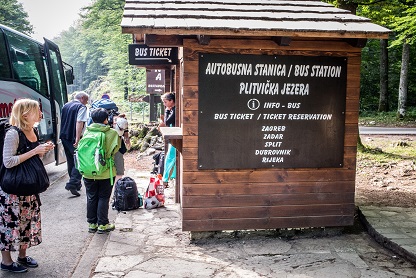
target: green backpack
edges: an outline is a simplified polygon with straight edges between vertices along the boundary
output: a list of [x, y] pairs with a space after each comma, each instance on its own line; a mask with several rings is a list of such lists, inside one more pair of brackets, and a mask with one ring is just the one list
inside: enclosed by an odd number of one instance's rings
[[98, 131], [93, 131], [87, 130], [79, 142], [77, 148], [75, 152], [75, 166], [82, 175], [88, 178], [95, 176], [99, 176], [110, 167], [110, 175], [111, 185], [113, 185], [113, 174], [112, 167], [114, 162], [112, 157], [106, 160], [105, 147], [105, 136], [104, 132]]

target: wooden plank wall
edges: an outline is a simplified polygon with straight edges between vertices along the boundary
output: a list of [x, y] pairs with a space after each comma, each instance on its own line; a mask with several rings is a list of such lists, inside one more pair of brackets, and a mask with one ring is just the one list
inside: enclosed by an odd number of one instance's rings
[[[289, 47], [282, 47], [269, 40], [212, 40], [208, 46], [199, 45], [196, 40], [184, 40], [183, 56], [184, 60], [183, 69], [183, 146], [181, 159], [182, 177], [181, 194], [182, 216], [182, 230], [187, 231], [206, 231], [316, 227], [345, 226], [353, 224], [354, 208], [356, 153], [357, 146], [361, 49], [353, 47], [343, 41], [310, 41], [294, 40]], [[266, 169], [221, 170], [198, 170], [198, 52], [207, 53], [324, 56], [324, 55], [348, 57], [347, 75], [346, 119], [344, 145], [344, 168]]]

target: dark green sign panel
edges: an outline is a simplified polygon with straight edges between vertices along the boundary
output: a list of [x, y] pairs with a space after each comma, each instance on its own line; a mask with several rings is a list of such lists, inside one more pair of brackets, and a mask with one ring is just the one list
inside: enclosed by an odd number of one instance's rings
[[343, 57], [315, 56], [281, 56], [214, 54], [199, 54], [199, 86], [198, 161], [199, 169], [289, 168], [342, 167], [343, 163], [347, 59]]

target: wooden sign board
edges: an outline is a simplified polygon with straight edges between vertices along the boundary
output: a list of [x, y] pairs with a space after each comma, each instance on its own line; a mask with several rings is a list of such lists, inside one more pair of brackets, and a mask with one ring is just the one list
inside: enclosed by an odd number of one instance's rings
[[149, 94], [157, 94], [161, 95], [165, 93], [165, 70], [155, 69], [150, 69], [152, 70], [147, 70], [146, 85], [148, 95]]
[[130, 44], [128, 49], [129, 51], [129, 65], [166, 65], [177, 64], [178, 60], [178, 47], [150, 47], [146, 45], [140, 44]]
[[293, 168], [343, 167], [347, 64], [347, 57], [313, 56], [278, 56], [256, 55], [208, 54], [201, 53], [199, 57], [199, 83], [198, 146], [198, 169]]

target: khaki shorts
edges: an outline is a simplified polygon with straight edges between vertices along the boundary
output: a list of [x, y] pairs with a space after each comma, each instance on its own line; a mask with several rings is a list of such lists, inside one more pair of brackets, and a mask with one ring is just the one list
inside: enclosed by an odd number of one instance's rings
[[116, 175], [124, 175], [125, 168], [124, 163], [124, 158], [122, 153], [118, 152], [114, 155], [114, 159], [116, 170]]

